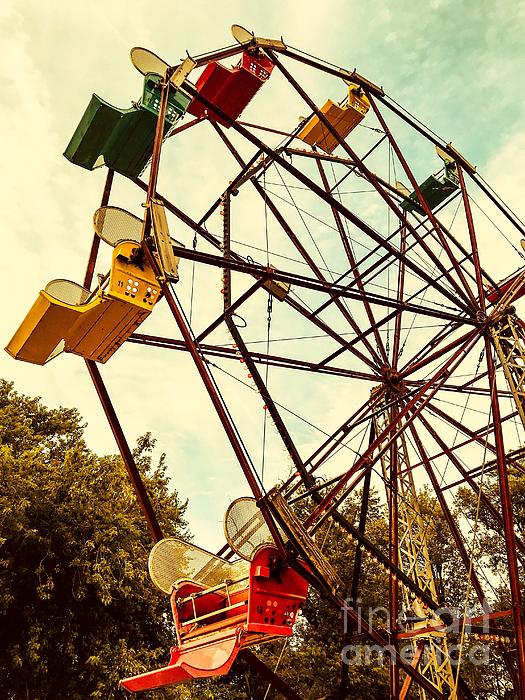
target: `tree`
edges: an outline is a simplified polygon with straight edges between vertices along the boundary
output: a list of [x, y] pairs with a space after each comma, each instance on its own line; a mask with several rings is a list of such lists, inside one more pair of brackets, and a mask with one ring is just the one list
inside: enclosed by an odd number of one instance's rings
[[[0, 381], [0, 668], [0, 696], [9, 699], [110, 699], [125, 696], [118, 688], [118, 679], [165, 663], [173, 638], [166, 597], [154, 590], [146, 571], [151, 542], [120, 457], [111, 456], [98, 457], [84, 445], [81, 418], [74, 409], [48, 409], [38, 400], [17, 394], [9, 382]], [[154, 442], [148, 434], [140, 440], [134, 454], [166, 535], [188, 536], [183, 516], [186, 504], [180, 502], [177, 492], [169, 490], [164, 457], [154, 466], [150, 457]]]

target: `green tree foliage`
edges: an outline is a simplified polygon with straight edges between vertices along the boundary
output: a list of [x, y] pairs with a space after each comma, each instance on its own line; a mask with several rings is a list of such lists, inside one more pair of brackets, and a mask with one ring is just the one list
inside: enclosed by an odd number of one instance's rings
[[[37, 400], [17, 394], [10, 383], [0, 381], [0, 669], [0, 697], [15, 700], [110, 698], [125, 697], [118, 687], [118, 679], [165, 663], [173, 637], [167, 614], [167, 598], [154, 590], [147, 574], [147, 558], [152, 544], [120, 458], [112, 456], [99, 457], [88, 450], [82, 439], [83, 425], [75, 409], [47, 409]], [[147, 435], [141, 439], [134, 454], [166, 534], [188, 535], [183, 517], [185, 504], [180, 502], [177, 493], [169, 491], [164, 458], [155, 467], [151, 461], [152, 439]]]

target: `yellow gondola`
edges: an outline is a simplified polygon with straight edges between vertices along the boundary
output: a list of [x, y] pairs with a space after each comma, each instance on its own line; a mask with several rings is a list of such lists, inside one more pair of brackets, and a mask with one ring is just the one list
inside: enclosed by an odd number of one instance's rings
[[107, 207], [97, 211], [94, 220], [96, 233], [114, 247], [110, 272], [101, 281], [98, 288], [92, 292], [69, 280], [54, 280], [41, 291], [32, 307], [6, 348], [7, 352], [14, 358], [36, 364], [43, 365], [64, 350], [101, 363], [105, 363], [150, 313], [160, 294], [160, 287], [153, 270], [144, 259], [140, 245], [142, 221], [125, 211], [114, 207]]
[[[324, 104], [320, 111], [342, 139], [346, 138], [351, 131], [362, 121], [370, 106], [370, 102], [359, 86], [354, 84], [349, 84], [348, 91], [348, 99], [345, 105], [341, 106], [330, 99]], [[328, 153], [333, 153], [339, 142], [335, 137], [326, 127], [316, 114], [306, 124], [298, 135], [298, 138], [312, 146], [316, 146]]]

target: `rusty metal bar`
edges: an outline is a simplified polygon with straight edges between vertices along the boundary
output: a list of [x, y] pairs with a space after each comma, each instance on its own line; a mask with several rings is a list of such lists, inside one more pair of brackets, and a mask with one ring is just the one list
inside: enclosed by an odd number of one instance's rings
[[[335, 185], [330, 188], [330, 194], [339, 187], [346, 178], [354, 172], [356, 166], [350, 167], [347, 173], [335, 183]], [[385, 134], [361, 157], [362, 162], [387, 138]]]
[[486, 359], [490, 385], [493, 393], [491, 402], [494, 433], [498, 466], [497, 466], [502, 512], [504, 537], [505, 541], [513, 615], [513, 622], [516, 636], [517, 670], [518, 681], [516, 690], [519, 700], [525, 700], [525, 632], [517, 555], [517, 540], [515, 532], [504, 444], [500, 420], [501, 418], [495, 369], [492, 354], [492, 347], [489, 334], [486, 334]]
[[[484, 442], [480, 438], [484, 437], [491, 432], [491, 428], [485, 424], [483, 427], [472, 431], [476, 438], [471, 437], [461, 442], [455, 442], [454, 445], [448, 446], [447, 451], [441, 451], [429, 456], [429, 460], [432, 462], [440, 457], [448, 455], [449, 451], [456, 451], [476, 441], [484, 445]], [[517, 416], [518, 412], [514, 411], [502, 417], [502, 423]], [[478, 466], [468, 471], [469, 476], [477, 476], [476, 472], [481, 471], [484, 467]], [[485, 470], [494, 468], [496, 463], [495, 460], [485, 464]], [[412, 470], [422, 465], [424, 461], [420, 461], [410, 465], [409, 469]], [[448, 484], [441, 487], [444, 491], [458, 484]], [[513, 466], [518, 467], [517, 462], [511, 462]], [[463, 479], [458, 483], [464, 483]], [[509, 460], [509, 455], [506, 456]]]
[[204, 66], [213, 61], [217, 61], [237, 55], [244, 52], [246, 47], [239, 44], [235, 44], [214, 51], [199, 55], [192, 60], [196, 60], [196, 67]]
[[475, 230], [470, 203], [461, 165], [458, 162], [456, 168], [460, 186], [469, 234], [472, 251], [476, 277], [476, 282], [480, 308], [481, 311], [484, 315], [486, 307], [485, 298], [485, 293], [483, 284], [482, 273], [479, 256], [477, 240]]
[[[462, 393], [483, 396], [490, 396], [490, 390], [481, 387], [461, 388], [456, 385], [450, 384], [445, 384], [441, 387], [444, 391], [453, 392], [457, 394]], [[512, 398], [512, 393], [506, 390], [500, 391], [500, 397]], [[419, 386], [422, 382], [422, 380], [414, 381], [406, 381], [406, 384], [412, 386]], [[507, 417], [508, 420], [518, 414], [514, 412]]]
[[[223, 288], [225, 322], [235, 343], [251, 374], [253, 380], [263, 399], [278, 432], [296, 468], [301, 474], [306, 484], [310, 485], [311, 478], [306, 471], [298, 451], [282, 419], [276, 404], [273, 400], [261, 375], [246, 346], [240, 333], [228, 312], [231, 305], [231, 274], [228, 267], [224, 267], [223, 274], [224, 290]], [[228, 191], [224, 196], [222, 215], [223, 215], [223, 254], [226, 261], [230, 256], [230, 199]]]
[[302, 700], [300, 696], [287, 684], [278, 676], [249, 649], [244, 649], [239, 652], [239, 657], [251, 666], [263, 678], [267, 681], [280, 693], [289, 700]]
[[456, 522], [449, 508], [438, 481], [435, 475], [427, 453], [425, 449], [422, 441], [415, 427], [414, 423], [411, 423], [410, 429], [427, 474], [429, 478], [448, 526], [461, 557], [467, 572], [470, 572], [472, 583], [478, 597], [478, 599], [484, 610], [488, 607], [490, 612], [490, 607], [482, 586], [467, 550]]
[[[399, 453], [397, 439], [390, 444], [390, 487], [387, 491], [389, 522], [389, 558], [395, 568], [399, 568], [399, 518], [398, 495], [398, 459]], [[399, 654], [399, 645], [397, 635], [399, 600], [399, 591], [397, 578], [390, 569], [388, 574], [389, 586], [389, 611], [388, 626], [391, 643]], [[391, 700], [398, 700], [400, 689], [399, 667], [391, 661], [389, 668], [389, 691]], [[399, 406], [395, 405], [391, 409], [390, 417], [391, 423], [401, 428], [401, 423], [398, 424]]]
[[[479, 465], [466, 473], [472, 478], [478, 478], [482, 473], [486, 474], [494, 470], [497, 466], [497, 459], [486, 463], [485, 465]], [[523, 474], [525, 467], [516, 460], [524, 456], [522, 452], [523, 448], [521, 448], [513, 452], [507, 453], [506, 457], [508, 464]], [[464, 483], [464, 478], [442, 487], [443, 491], [448, 490]], [[502, 423], [504, 422], [506, 417], [502, 417]], [[512, 415], [518, 415], [517, 411]], [[491, 430], [490, 428], [485, 432], [487, 433]], [[467, 442], [473, 442], [471, 440]]]
[[[311, 372], [317, 372], [315, 364], [308, 361], [250, 351], [251, 356], [254, 360], [263, 364]], [[165, 337], [134, 333], [128, 338], [128, 342], [166, 349], [185, 351], [189, 350], [182, 341]], [[319, 372], [323, 374], [352, 378], [375, 382], [381, 381], [379, 375], [374, 375], [338, 367], [323, 367]], [[199, 344], [200, 351], [205, 355], [237, 360], [234, 350], [223, 346]]]
[[250, 128], [254, 128], [260, 130], [270, 133], [281, 135], [289, 138], [293, 138], [294, 134], [280, 130], [252, 123], [247, 122], [240, 120], [236, 121], [243, 126]]
[[446, 353], [456, 348], [463, 342], [465, 337], [469, 334], [470, 331], [450, 342], [446, 345], [440, 348], [431, 354], [416, 362], [410, 365], [405, 369], [401, 370], [401, 375], [405, 378], [411, 374], [432, 362], [441, 358]]
[[148, 494], [126, 439], [106, 388], [95, 361], [85, 359], [86, 365], [92, 380], [120, 452], [140, 507], [145, 518], [151, 537], [155, 543], [163, 538], [163, 533], [155, 513]]
[[203, 121], [204, 121], [204, 117], [196, 117], [196, 118], [180, 126], [175, 128], [174, 130], [169, 133], [168, 138], [170, 138], [190, 128]]
[[255, 498], [259, 500], [262, 496], [262, 491], [253, 466], [244, 447], [240, 441], [232, 420], [218, 392], [209, 370], [200, 353], [199, 348], [192, 335], [191, 331], [177, 300], [172, 295], [169, 285], [163, 282], [162, 290], [183, 337], [184, 342], [189, 351], [222, 425], [243, 472]]
[[170, 79], [175, 69], [168, 67], [161, 83], [161, 93], [152, 155], [148, 187], [146, 200], [149, 205], [151, 198], [155, 196], [162, 145], [164, 134], [164, 129], [165, 117], [167, 109], [170, 86]]
[[[220, 394], [210, 371], [200, 352], [188, 323], [177, 299], [172, 293], [170, 285], [164, 280], [159, 280], [162, 291], [172, 314], [177, 324], [205, 387], [232, 448], [255, 499], [259, 500], [263, 496], [261, 485], [248, 453], [241, 440], [235, 425]], [[281, 537], [267, 509], [261, 505], [261, 510], [275, 543], [278, 548], [282, 548]], [[148, 248], [144, 247], [146, 257], [151, 266], [160, 274], [157, 263]]]
[[346, 82], [354, 82], [366, 89], [377, 95], [385, 95], [383, 88], [376, 85], [363, 76], [358, 73], [354, 70], [352, 71], [342, 68], [337, 68], [333, 65], [322, 62], [311, 55], [301, 54], [297, 50], [287, 46], [283, 48], [275, 46], [273, 50], [281, 54], [334, 76]]
[[[294, 155], [313, 159], [317, 161], [324, 161], [352, 166], [355, 168], [355, 162], [353, 159], [346, 157], [338, 156], [331, 153], [327, 153], [320, 151], [297, 148], [287, 147], [284, 151], [287, 155], [294, 156]], [[326, 190], [330, 192], [330, 187]]]
[[397, 310], [391, 312], [367, 328], [367, 330], [360, 333], [351, 340], [346, 342], [342, 347], [334, 351], [329, 355], [323, 358], [317, 365], [318, 368], [322, 368], [338, 357], [344, 352], [352, 349], [355, 344], [363, 341], [366, 337], [380, 328], [398, 316], [404, 310], [409, 310], [408, 306], [408, 302], [405, 302], [396, 300]]
[[[406, 311], [450, 321], [459, 322], [471, 326], [476, 326], [480, 323], [475, 319], [440, 310], [434, 308], [406, 302], [399, 303], [394, 299], [382, 295], [368, 292], [365, 296], [357, 290], [353, 290], [339, 284], [324, 282], [289, 271], [272, 269], [271, 277], [276, 280], [290, 283], [290, 284], [326, 294], [336, 294], [342, 297], [361, 301], [365, 298], [378, 305], [397, 309], [402, 308]], [[226, 266], [232, 270], [246, 273], [256, 277], [267, 274], [267, 269], [259, 264], [246, 262], [239, 256], [233, 256], [225, 262], [221, 257], [214, 254], [182, 247], [174, 246], [174, 251], [178, 257], [203, 263], [218, 267]], [[308, 314], [309, 319], [313, 314]]]
[[[416, 652], [413, 657], [412, 664], [413, 668], [417, 669], [419, 665], [425, 646], [426, 642], [424, 639], [417, 642]], [[413, 680], [411, 676], [407, 675], [404, 682], [399, 695], [399, 700], [404, 700], [407, 696], [411, 686]]]
[[[392, 368], [397, 372], [400, 349], [401, 334], [402, 310], [400, 310], [396, 315], [395, 319], [394, 336], [392, 355]], [[405, 267], [404, 262], [400, 260], [398, 270], [397, 300], [401, 303], [404, 297]], [[406, 246], [406, 228], [403, 226], [401, 230], [401, 242], [400, 249], [403, 255], [405, 254]]]
[[[339, 234], [340, 238], [357, 285], [360, 292], [365, 293], [365, 288], [360, 276], [356, 261], [339, 213], [335, 208], [331, 207], [332, 212]], [[388, 361], [384, 345], [381, 337], [375, 325], [375, 319], [369, 302], [365, 299], [363, 302], [367, 316], [372, 327], [374, 327], [374, 337], [384, 362]], [[330, 191], [329, 182], [322, 164], [320, 160], [317, 160], [317, 165], [324, 188], [328, 192]]]
[[[353, 603], [357, 602], [362, 560], [362, 545], [359, 540], [356, 545], [352, 579], [349, 598]], [[360, 534], [364, 536], [366, 529], [371, 479], [371, 470], [369, 470], [364, 480], [358, 528]], [[340, 668], [338, 695], [338, 700], [346, 700], [349, 676], [349, 666], [342, 657]], [[353, 627], [348, 624], [348, 629], [344, 631], [342, 642], [343, 649], [349, 644], [352, 636]], [[372, 420], [369, 439], [369, 443], [373, 441], [375, 434], [375, 428], [374, 423]]]
[[[255, 167], [255, 164], [262, 154], [262, 150], [258, 150], [249, 161], [243, 164], [241, 170], [232, 181], [229, 186], [229, 191], [232, 192], [249, 174], [252, 167]], [[196, 225], [201, 227], [219, 207], [221, 203], [221, 197], [218, 197], [215, 201], [201, 217]], [[212, 122], [211, 122], [216, 131], [218, 127]]]
[[411, 358], [405, 362], [404, 366], [398, 371], [403, 372], [409, 369], [413, 362], [417, 361], [419, 358], [424, 357], [427, 352], [434, 350], [438, 343], [442, 342], [454, 332], [460, 328], [459, 323], [452, 322], [440, 329], [440, 330], [436, 335], [427, 341], [423, 347], [418, 349], [416, 353]]
[[[387, 640], [384, 636], [365, 621], [358, 612], [348, 605], [338, 596], [333, 594], [329, 594], [324, 590], [319, 592], [334, 606], [342, 610], [344, 609], [354, 625], [359, 627], [363, 632], [363, 634], [376, 644], [383, 648], [387, 654], [392, 655], [399, 668], [411, 676], [429, 695], [437, 700], [446, 700], [445, 696], [440, 692], [421, 674], [410, 666]], [[309, 570], [296, 561], [294, 567], [303, 578], [308, 581], [315, 587], [317, 587], [317, 579], [313, 576]]]
[[[399, 303], [394, 299], [379, 294], [371, 293], [363, 294], [346, 286], [335, 283], [324, 282], [292, 272], [273, 268], [270, 275], [273, 279], [327, 294], [336, 294], [343, 297], [362, 301], [365, 296], [373, 303], [383, 306], [406, 310], [407, 311], [455, 322], [459, 322], [472, 326], [478, 325], [480, 321], [470, 318], [439, 310], [434, 308], [406, 302]], [[213, 254], [181, 247], [174, 246], [174, 251], [179, 257], [219, 267], [223, 266], [222, 258]], [[268, 273], [267, 269], [259, 264], [246, 262], [240, 257], [232, 254], [232, 258], [224, 263], [230, 269], [258, 277]]]
[[265, 281], [265, 277], [261, 276], [255, 283], [234, 302], [228, 306], [228, 310], [226, 310], [195, 338], [197, 345], [222, 323], [226, 317], [231, 317], [238, 308], [248, 299], [252, 296], [255, 291], [262, 287]]
[[[502, 516], [494, 506], [487, 496], [471, 477], [453, 452], [449, 448], [446, 443], [423, 415], [419, 412], [418, 417], [429, 433], [451, 461], [463, 477], [465, 481], [480, 498], [484, 505], [490, 513], [498, 522], [503, 528], [503, 520]], [[525, 554], [525, 545], [520, 538], [516, 537], [516, 546], [524, 556]], [[447, 417], [442, 411], [438, 411], [434, 405], [429, 401], [428, 406], [432, 412], [445, 416], [446, 421]], [[461, 425], [448, 416], [448, 422], [454, 425]]]

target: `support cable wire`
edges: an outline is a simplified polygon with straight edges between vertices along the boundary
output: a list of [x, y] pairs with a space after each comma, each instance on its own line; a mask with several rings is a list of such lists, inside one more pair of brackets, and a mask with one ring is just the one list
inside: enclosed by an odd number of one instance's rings
[[[355, 259], [357, 260], [352, 239], [350, 235], [348, 218], [343, 217], [343, 220], [350, 248]], [[329, 223], [319, 219], [309, 212], [302, 210], [307, 215], [335, 231], [338, 230]], [[457, 215], [461, 202], [458, 202], [454, 215], [450, 224], [447, 230], [451, 230]], [[342, 203], [341, 193], [336, 182], [331, 191], [334, 191], [338, 199]], [[388, 288], [383, 285], [369, 281], [369, 286], [385, 290]], [[339, 274], [339, 281], [352, 273], [351, 269], [343, 275], [339, 273], [332, 274]], [[392, 167], [395, 179], [397, 178], [395, 161], [393, 158]], [[291, 204], [287, 200], [274, 193], [270, 193], [288, 204]], [[332, 171], [332, 175], [335, 181], [335, 175], [334, 164], [330, 163]], [[372, 251], [372, 249], [360, 242], [360, 245], [367, 250]], [[398, 232], [394, 231], [392, 235], [388, 235], [387, 240], [389, 240]], [[420, 221], [416, 228], [422, 227], [425, 221]], [[436, 268], [426, 268], [433, 274]], [[423, 289], [427, 289], [428, 285], [417, 293], [422, 294]], [[376, 254], [379, 249], [377, 245], [374, 251]], [[463, 262], [471, 257], [469, 256], [460, 261]], [[297, 261], [304, 265], [308, 264], [303, 261]], [[425, 236], [433, 232], [427, 230]], [[355, 264], [358, 266], [363, 263], [362, 261]], [[423, 265], [425, 261], [421, 259], [420, 261]], [[450, 267], [449, 270], [450, 273], [454, 268]], [[413, 274], [409, 269], [407, 274]], [[295, 187], [292, 185], [287, 185], [291, 188]], [[278, 183], [267, 183], [270, 184], [280, 184]], [[390, 146], [390, 151], [393, 149]], [[382, 272], [385, 268], [379, 271]], [[370, 190], [375, 192], [377, 190]], [[374, 276], [377, 276], [377, 272]]]
[[[274, 674], [276, 673], [289, 643], [289, 638], [286, 638], [283, 645], [279, 656], [274, 669]], [[273, 684], [269, 683], [266, 690], [263, 700], [267, 700], [272, 685]]]
[[492, 193], [497, 200], [521, 225], [525, 227], [525, 224], [521, 218], [511, 209], [507, 203], [503, 201], [499, 195], [490, 185], [480, 174], [476, 172], [476, 177], [480, 179], [484, 184]]
[[[463, 425], [464, 418], [467, 410], [473, 411], [487, 415], [485, 412], [479, 411], [476, 409], [471, 409], [468, 405], [472, 395], [468, 393], [464, 405], [456, 404], [452, 404], [462, 409], [461, 415], [458, 422]], [[451, 462], [450, 454], [448, 455], [445, 465], [442, 471], [436, 467], [434, 467], [439, 476], [439, 482], [438, 487], [441, 489], [444, 484], [448, 468]], [[457, 440], [460, 432], [458, 426], [456, 429], [450, 450], [454, 451]], [[484, 347], [479, 355], [478, 362], [476, 369], [476, 374], [478, 373], [485, 353]], [[436, 396], [435, 401], [442, 401], [446, 403], [451, 403], [437, 397]], [[413, 448], [415, 448], [411, 441], [410, 436], [407, 434], [409, 440]], [[490, 421], [491, 410], [489, 410], [488, 415]], [[457, 459], [463, 462], [459, 456], [455, 455]], [[486, 441], [485, 443], [485, 447], [484, 458], [485, 458], [486, 449]], [[429, 524], [423, 533], [426, 534]], [[487, 442], [488, 437], [486, 437]]]
[[[357, 261], [357, 257], [355, 251], [351, 235], [350, 234], [349, 222], [347, 218], [339, 216], [339, 220], [344, 230], [350, 251], [354, 260]], [[335, 192], [334, 196], [343, 204], [343, 200], [339, 189], [334, 167], [334, 163], [330, 162], [331, 171], [334, 184], [330, 190], [330, 194]], [[355, 266], [350, 268], [347, 274], [350, 275], [361, 278], [357, 262]], [[352, 315], [349, 306], [348, 300], [344, 299], [343, 303], [349, 314]], [[370, 283], [371, 286], [381, 289], [385, 289], [381, 285]], [[376, 351], [378, 356], [381, 356], [381, 351], [376, 342]], [[339, 278], [340, 281], [343, 278]]]
[[[351, 438], [354, 440], [361, 436], [360, 447], [356, 450], [347, 443], [341, 442], [337, 452], [343, 448], [350, 450], [356, 457], [360, 456], [362, 447], [368, 426], [365, 424], [363, 428]], [[321, 433], [327, 437], [329, 434], [303, 417], [274, 400], [275, 405], [282, 409]], [[208, 360], [209, 365], [222, 372], [234, 380], [248, 388], [252, 391], [257, 392], [255, 388], [219, 366]], [[382, 482], [389, 488], [397, 493], [397, 489], [387, 482], [384, 477], [376, 467], [372, 465], [371, 469]], [[338, 507], [350, 494], [350, 492], [344, 494], [344, 497], [337, 503]], [[366, 416], [367, 422], [370, 416]], [[411, 508], [414, 506], [406, 504]], [[330, 481], [325, 485], [329, 486]], [[299, 497], [294, 500], [301, 500]], [[310, 494], [306, 493], [305, 497]]]
[[[307, 262], [278, 253], [274, 251], [269, 251], [273, 257], [278, 257], [304, 266], [308, 266]], [[232, 238], [232, 243], [254, 250], [261, 252], [265, 252], [265, 249], [247, 243], [243, 241], [236, 240]], [[343, 273], [335, 271], [319, 266], [319, 268], [321, 271], [330, 273], [332, 275], [341, 276]]]
[[[278, 195], [273, 195], [286, 203], [295, 207], [297, 211], [305, 213], [321, 223], [336, 231], [337, 229], [306, 211], [300, 209], [295, 203], [292, 197], [292, 202], [283, 198]], [[293, 290], [290, 291], [291, 295], [300, 302], [312, 313], [313, 309]], [[333, 279], [333, 274], [339, 274], [332, 271], [328, 267], [317, 245], [314, 240], [314, 244], [319, 252], [323, 261], [326, 266], [325, 268], [320, 268], [329, 273]], [[272, 254], [307, 266], [306, 262], [274, 253]], [[263, 252], [263, 249], [258, 248], [239, 241], [233, 241], [245, 247], [255, 249]], [[367, 250], [371, 251], [376, 254], [378, 254], [378, 246], [374, 251], [366, 246], [362, 246]], [[301, 217], [304, 224], [312, 239], [313, 240], [312, 236], [302, 216]], [[380, 285], [371, 283], [371, 285], [381, 289], [385, 288]], [[435, 304], [451, 310], [455, 307], [448, 307], [445, 305], [437, 304]], [[342, 278], [351, 273], [351, 270], [339, 276]], [[342, 302], [348, 310], [346, 300], [343, 299]], [[345, 218], [346, 227], [348, 232], [348, 224]], [[283, 181], [283, 186], [287, 187], [287, 184]], [[282, 180], [282, 177], [280, 171], [279, 173]], [[413, 296], [416, 298], [417, 294]], [[265, 205], [266, 207], [266, 200]]]
[[[462, 408], [461, 417], [460, 415], [459, 421], [462, 425], [471, 398], [471, 394], [467, 394], [466, 400]], [[479, 370], [485, 354], [485, 350], [483, 347], [479, 356], [477, 365], [476, 370], [476, 376], [479, 372]], [[442, 478], [439, 485], [441, 487], [443, 484], [444, 480], [448, 467], [450, 463], [450, 456], [448, 456], [444, 469]], [[456, 428], [451, 448], [453, 450], [457, 440], [459, 436], [459, 428]], [[489, 418], [490, 420], [491, 410], [489, 410]], [[486, 452], [486, 446], [485, 449]]]
[[[332, 192], [336, 191], [339, 196], [343, 195], [356, 194], [371, 193], [375, 193], [378, 191], [375, 189], [355, 190], [351, 190], [339, 191], [337, 185], [334, 185], [334, 188], [329, 191]], [[296, 190], [311, 191], [309, 187], [298, 185], [292, 185], [288, 184], [287, 187], [291, 190]], [[267, 184], [271, 186], [280, 187], [286, 187], [282, 183], [274, 182], [268, 182]], [[334, 164], [330, 162], [332, 169]]]
[[[383, 285], [370, 281], [375, 278], [390, 266], [390, 261], [383, 258], [384, 264], [378, 271], [377, 266], [373, 265], [366, 269], [363, 274], [360, 275], [362, 282], [364, 276], [372, 272], [374, 273], [373, 277], [367, 281], [368, 286], [383, 290], [388, 289]], [[411, 295], [406, 301], [418, 300], [423, 299], [426, 294], [426, 291], [430, 288], [430, 284], [428, 283], [422, 287]], [[439, 307], [448, 311], [455, 311], [455, 307], [432, 300], [430, 303], [435, 307]], [[435, 272], [435, 268], [430, 269], [425, 261], [415, 252], [414, 256], [423, 267], [427, 267], [428, 271], [432, 274]], [[370, 252], [368, 254], [365, 258], [375, 254], [375, 255], [379, 255], [379, 247], [372, 249], [368, 247], [360, 242], [360, 245]], [[354, 268], [353, 268], [340, 275], [339, 279], [334, 282], [339, 283], [343, 279], [353, 273]], [[420, 282], [423, 281], [411, 271], [407, 270], [407, 275], [410, 275]], [[307, 306], [307, 304], [298, 295], [296, 298]], [[396, 235], [397, 231], [395, 231], [387, 238], [389, 239]], [[363, 261], [363, 260], [357, 262], [355, 268], [358, 268]], [[349, 288], [353, 287], [354, 282], [350, 282], [347, 286]], [[442, 253], [442, 249], [440, 249], [439, 258]], [[429, 235], [430, 231], [427, 231], [425, 235]], [[322, 220], [316, 219], [322, 223]], [[449, 271], [453, 270], [451, 267]], [[463, 261], [467, 259], [465, 257]], [[292, 289], [292, 294], [294, 294]]]
[[[426, 540], [429, 529], [434, 523], [429, 516], [428, 518], [423, 517], [421, 513], [419, 513], [422, 521], [425, 525], [421, 541], [421, 548]], [[448, 466], [450, 462], [450, 456], [443, 471], [440, 471], [434, 464], [433, 469], [439, 476], [438, 490], [442, 487], [444, 482]], [[409, 444], [416, 454], [419, 454], [419, 450], [417, 449], [409, 432], [405, 431], [405, 436]], [[451, 449], [453, 450], [458, 434], [457, 430]], [[462, 422], [464, 415], [464, 410], [460, 420]], [[407, 501], [402, 497], [406, 505], [409, 505]], [[421, 549], [416, 553], [421, 554]], [[468, 402], [470, 397], [467, 397], [467, 404]], [[421, 453], [421, 458], [424, 458]], [[489, 421], [490, 419], [490, 413], [489, 415]]]
[[420, 120], [408, 110], [397, 102], [397, 101], [390, 96], [385, 93], [384, 96], [387, 100], [386, 103], [388, 107], [388, 101], [390, 101], [399, 109], [416, 122], [422, 127], [429, 133], [433, 135], [434, 137], [440, 141], [442, 146], [446, 146], [444, 139], [441, 137], [429, 127]]
[[[290, 639], [286, 638], [284, 641], [280, 654], [274, 668], [274, 673], [276, 673], [287, 649]], [[320, 548], [321, 551], [323, 551], [327, 538], [332, 527], [334, 521], [331, 520], [327, 528], [323, 542]], [[262, 700], [267, 700], [272, 685], [270, 681], [267, 687], [264, 695]]]
[[495, 222], [484, 210], [470, 195], [468, 195], [469, 201], [473, 203], [476, 207], [494, 227], [498, 232], [513, 249], [521, 258], [525, 259], [525, 253], [517, 248], [498, 225]]
[[[279, 338], [273, 338], [272, 343], [286, 342], [310, 339], [329, 338], [329, 334], [315, 334], [313, 335], [295, 336]], [[412, 327], [415, 330], [425, 330], [438, 328], [442, 328], [441, 324], [426, 324]], [[258, 339], [260, 340], [245, 341], [245, 345], [253, 345], [266, 343], [266, 339]], [[339, 333], [342, 336], [354, 336], [357, 334], [353, 331], [348, 331]], [[471, 378], [475, 376], [472, 374], [465, 374], [461, 375], [457, 375], [456, 378]], [[401, 328], [401, 330], [407, 330], [408, 326], [406, 326]]]
[[[385, 349], [388, 358], [390, 351], [390, 319], [387, 323]], [[388, 156], [388, 182], [390, 185], [391, 177], [392, 148], [393, 147], [389, 143]], [[391, 211], [390, 207], [387, 207], [387, 236], [390, 237], [391, 217]], [[390, 264], [387, 268], [387, 297], [390, 298]], [[400, 259], [397, 266], [401, 266], [402, 263]]]
[[[269, 357], [270, 343], [270, 337], [272, 314], [273, 296], [268, 292], [267, 313], [268, 311], [267, 320], [267, 331], [266, 354]], [[263, 436], [262, 455], [261, 476], [261, 480], [264, 481], [265, 455], [268, 411], [264, 409], [263, 426]], [[269, 363], [267, 359], [265, 367], [265, 374], [264, 383], [267, 389], [269, 385]]]
[[[402, 345], [399, 351], [399, 360], [403, 353], [407, 341], [412, 330], [413, 325], [416, 319], [416, 315], [414, 314], [411, 325], [406, 334]], [[451, 228], [454, 223], [456, 217], [460, 207], [460, 203], [459, 201], [454, 214], [449, 228]], [[421, 298], [421, 302], [425, 299], [427, 291], [431, 288], [428, 284], [423, 291], [423, 295]], [[438, 259], [440, 258], [443, 251], [442, 248], [438, 255]], [[433, 275], [436, 269], [435, 265], [431, 273]]]
[[[327, 432], [291, 409], [275, 400], [274, 401], [275, 405], [320, 433], [327, 437], [331, 437], [330, 433]], [[216, 369], [255, 393], [259, 391], [252, 385], [248, 383], [209, 360], [206, 361], [208, 365]], [[359, 452], [355, 450], [347, 443], [341, 442], [339, 449], [345, 448], [350, 450], [355, 456], [359, 456]], [[353, 436], [353, 440], [360, 435], [360, 433]], [[365, 419], [368, 420], [368, 415]]]
[[436, 397], [434, 402], [441, 403], [459, 408], [463, 408], [470, 412], [477, 413], [485, 417], [491, 412], [471, 407], [466, 406], [441, 398]]

